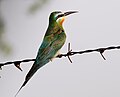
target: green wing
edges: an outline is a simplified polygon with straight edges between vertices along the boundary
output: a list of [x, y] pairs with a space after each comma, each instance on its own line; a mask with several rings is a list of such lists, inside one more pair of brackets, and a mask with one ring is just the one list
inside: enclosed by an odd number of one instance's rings
[[47, 36], [45, 36], [41, 45], [39, 49], [38, 54], [36, 58], [35, 64], [39, 65], [39, 67], [43, 66], [44, 65], [50, 61], [50, 59], [54, 57], [57, 52], [63, 45], [65, 41], [64, 37], [65, 39], [66, 37], [64, 32], [59, 33], [61, 34], [51, 34]]

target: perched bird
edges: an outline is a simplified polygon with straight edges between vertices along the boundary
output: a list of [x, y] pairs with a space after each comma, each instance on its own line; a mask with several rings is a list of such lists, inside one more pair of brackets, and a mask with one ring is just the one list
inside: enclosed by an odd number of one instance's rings
[[64, 21], [66, 16], [71, 14], [73, 13], [77, 13], [77, 11], [71, 11], [63, 13], [60, 11], [54, 11], [56, 12], [52, 12], [49, 17], [49, 23], [48, 28], [43, 39], [43, 41], [38, 51], [37, 57], [36, 57], [35, 61], [30, 70], [26, 76], [24, 83], [22, 85], [18, 91], [15, 96], [19, 93], [19, 92], [26, 84], [34, 74], [37, 70], [46, 64], [50, 61], [55, 57], [57, 56], [57, 53], [61, 48], [64, 44], [66, 40], [66, 35], [62, 25]]

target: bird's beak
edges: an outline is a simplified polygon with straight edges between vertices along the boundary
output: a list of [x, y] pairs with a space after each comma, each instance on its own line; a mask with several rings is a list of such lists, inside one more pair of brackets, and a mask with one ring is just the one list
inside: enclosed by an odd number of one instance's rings
[[67, 16], [74, 13], [78, 13], [78, 11], [67, 11], [69, 12], [65, 12], [64, 15], [65, 16]]
[[58, 15], [57, 19], [61, 17], [64, 17], [74, 13], [78, 13], [78, 11], [71, 11], [63, 13], [59, 15]]

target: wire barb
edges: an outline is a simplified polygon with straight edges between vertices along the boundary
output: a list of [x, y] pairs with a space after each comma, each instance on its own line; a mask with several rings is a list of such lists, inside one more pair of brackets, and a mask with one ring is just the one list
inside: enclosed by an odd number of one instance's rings
[[70, 57], [72, 49], [71, 50], [70, 43], [68, 43], [68, 51], [67, 56], [70, 62], [72, 63], [72, 61]]
[[106, 59], [103, 54], [104, 53], [100, 53], [103, 59], [106, 60]]
[[100, 52], [100, 54], [105, 61], [106, 59], [103, 54], [105, 50], [106, 49], [100, 48], [102, 49], [98, 49], [98, 52]]
[[21, 71], [23, 71], [20, 66], [20, 63], [22, 62], [15, 62], [14, 65]]

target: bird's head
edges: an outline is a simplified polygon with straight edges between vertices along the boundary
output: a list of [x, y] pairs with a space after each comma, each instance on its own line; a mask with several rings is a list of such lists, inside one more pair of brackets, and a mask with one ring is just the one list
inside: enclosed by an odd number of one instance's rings
[[66, 16], [67, 16], [71, 14], [79, 12], [77, 11], [72, 11], [64, 12], [64, 13], [60, 11], [55, 11], [51, 13], [49, 18], [49, 22], [54, 23], [52, 22], [56, 22], [61, 25], [62, 25], [64, 21]]

